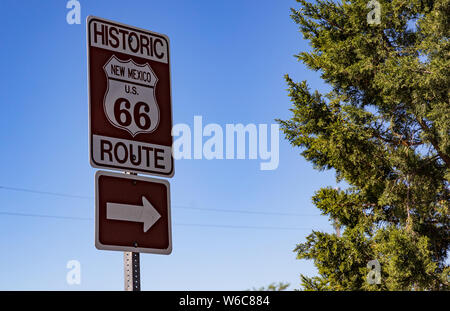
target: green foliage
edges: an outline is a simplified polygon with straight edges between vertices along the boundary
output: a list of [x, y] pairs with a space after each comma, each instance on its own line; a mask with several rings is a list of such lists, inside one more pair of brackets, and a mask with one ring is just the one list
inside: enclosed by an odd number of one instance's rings
[[284, 291], [291, 285], [288, 283], [278, 282], [280, 283], [272, 283], [265, 287], [257, 288], [259, 289], [254, 288], [251, 290], [258, 291]]
[[[335, 1], [323, 0], [312, 2], [299, 0], [300, 9], [292, 9], [292, 18], [298, 24], [303, 37], [310, 42], [311, 49], [295, 56], [308, 67], [321, 74], [321, 78], [332, 87], [328, 94], [310, 91], [306, 81], [298, 83], [286, 76], [289, 94], [293, 103], [292, 116], [289, 120], [278, 120], [286, 137], [292, 145], [301, 148], [301, 154], [319, 170], [335, 169], [337, 181], [344, 181], [350, 186], [344, 191], [328, 188], [320, 189], [313, 198], [313, 204], [343, 229], [342, 236], [313, 231], [295, 250], [299, 259], [313, 259], [320, 275], [312, 278], [301, 275], [302, 287], [307, 290], [448, 290], [450, 286], [448, 279], [450, 268], [446, 262], [450, 245], [450, 117], [450, 18], [450, 0], [433, 1], [429, 0], [381, 0], [381, 24], [367, 24], [368, 0]], [[370, 284], [365, 280], [368, 273], [367, 262], [376, 259], [381, 263], [381, 284]]]

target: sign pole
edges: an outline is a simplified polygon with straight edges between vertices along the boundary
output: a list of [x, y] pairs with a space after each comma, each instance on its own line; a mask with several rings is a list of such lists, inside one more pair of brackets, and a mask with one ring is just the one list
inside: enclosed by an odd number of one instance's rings
[[[124, 291], [140, 291], [141, 286], [140, 283], [140, 257], [139, 252], [124, 252]], [[138, 175], [135, 173], [129, 172], [125, 172], [125, 174]]]
[[141, 286], [140, 285], [140, 256], [138, 252], [124, 252], [124, 291], [140, 291]]
[[[140, 253], [170, 254], [172, 249], [170, 206], [170, 186], [169, 181], [139, 176], [135, 173], [170, 177], [174, 176], [174, 159], [172, 155], [172, 111], [169, 45], [169, 38], [165, 35], [89, 15], [86, 21], [89, 99], [89, 150], [91, 167], [125, 171], [126, 177], [119, 173], [97, 171], [95, 175], [96, 184], [95, 237], [95, 247], [100, 250], [111, 250], [124, 252], [124, 291], [140, 291]], [[108, 40], [108, 34], [115, 33], [123, 36], [114, 36], [115, 40]], [[105, 78], [108, 86], [105, 91]]]

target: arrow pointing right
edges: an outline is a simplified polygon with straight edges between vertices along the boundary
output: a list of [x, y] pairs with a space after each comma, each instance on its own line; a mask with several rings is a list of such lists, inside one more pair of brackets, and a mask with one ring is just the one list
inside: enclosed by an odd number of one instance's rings
[[158, 212], [148, 200], [142, 195], [142, 205], [133, 205], [107, 202], [107, 219], [124, 221], [139, 222], [143, 223], [143, 231], [146, 232], [162, 217]]

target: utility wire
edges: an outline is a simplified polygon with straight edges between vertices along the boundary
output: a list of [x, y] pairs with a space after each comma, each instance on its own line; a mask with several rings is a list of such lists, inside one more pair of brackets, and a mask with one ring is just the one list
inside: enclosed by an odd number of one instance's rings
[[0, 189], [2, 189], [12, 191], [25, 192], [38, 194], [42, 194], [54, 196], [65, 197], [81, 199], [93, 199], [93, 197], [77, 195], [63, 193], [49, 192], [33, 190], [29, 189], [19, 188], [10, 187], [2, 186], [0, 184]]
[[[317, 217], [322, 215], [304, 214], [295, 213], [277, 212], [256, 211], [248, 210], [235, 210], [208, 208], [204, 208], [192, 207], [188, 206], [174, 205], [173, 209], [174, 208], [179, 209], [187, 209], [205, 211], [230, 213], [251, 214], [285, 216], [310, 217]], [[93, 197], [63, 193], [41, 191], [22, 188], [9, 187], [0, 185], [0, 189], [11, 191], [24, 192], [31, 193], [48, 195], [53, 196], [73, 198], [89, 200], [95, 199]]]
[[204, 224], [190, 224], [176, 223], [173, 225], [178, 226], [184, 226], [205, 227], [223, 228], [244, 229], [254, 229], [275, 230], [314, 230], [313, 228], [299, 227], [282, 227], [262, 226], [246, 226], [232, 225]]
[[[176, 223], [173, 225], [178, 226], [203, 227], [223, 228], [236, 229], [247, 229], [270, 230], [314, 230], [313, 228], [299, 227], [283, 227], [261, 226], [247, 226], [231, 225], [209, 224], [200, 224], [180, 223]], [[86, 221], [87, 220], [92, 221], [92, 218], [84, 217], [59, 216], [55, 215], [33, 214], [26, 213], [6, 212], [0, 212], [0, 215], [12, 216], [31, 217], [46, 218], [50, 218], [66, 220], [82, 220]]]
[[93, 220], [92, 218], [84, 217], [61, 216], [54, 215], [34, 214], [27, 213], [7, 212], [0, 212], [0, 215], [15, 216], [31, 217], [48, 218], [60, 219], [71, 220]]
[[322, 215], [301, 214], [294, 213], [272, 212], [259, 211], [243, 210], [236, 210], [230, 209], [232, 210], [225, 209], [203, 208], [192, 207], [178, 206], [173, 207], [175, 208], [184, 209], [188, 209], [205, 211], [220, 212], [232, 213], [251, 214], [270, 215], [289, 216], [310, 217], [315, 217], [320, 216]]

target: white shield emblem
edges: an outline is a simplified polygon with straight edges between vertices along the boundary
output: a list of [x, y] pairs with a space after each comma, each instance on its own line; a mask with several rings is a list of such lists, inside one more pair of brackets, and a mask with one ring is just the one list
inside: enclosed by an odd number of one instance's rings
[[158, 79], [148, 63], [142, 64], [137, 64], [133, 60], [123, 61], [113, 55], [103, 67], [107, 78], [108, 84], [107, 90], [104, 97], [104, 111], [109, 121], [115, 126], [129, 132], [133, 137], [140, 133], [148, 133], [152, 132], [158, 127], [159, 121], [159, 110], [155, 96], [155, 87]]

